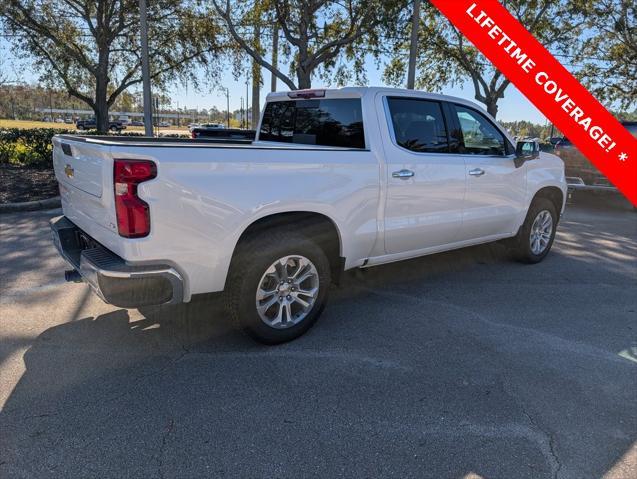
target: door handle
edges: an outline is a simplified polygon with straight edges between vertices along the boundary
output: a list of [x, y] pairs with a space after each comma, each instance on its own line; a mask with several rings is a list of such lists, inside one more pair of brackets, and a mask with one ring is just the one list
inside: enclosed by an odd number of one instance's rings
[[392, 177], [394, 178], [407, 179], [412, 177], [416, 174], [412, 171], [407, 169], [401, 169], [403, 170], [396, 171], [392, 173]]
[[476, 168], [471, 170], [467, 173], [472, 176], [481, 176], [485, 174], [485, 172], [483, 169], [479, 168]]

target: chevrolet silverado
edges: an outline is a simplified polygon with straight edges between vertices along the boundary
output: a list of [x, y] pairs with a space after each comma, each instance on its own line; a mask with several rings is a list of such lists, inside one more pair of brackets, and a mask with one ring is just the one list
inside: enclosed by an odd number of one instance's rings
[[294, 339], [308, 330], [322, 313], [331, 283], [337, 283], [341, 272], [504, 239], [522, 262], [536, 263], [545, 258], [551, 248], [567, 192], [563, 163], [557, 156], [539, 151], [537, 142], [517, 142], [482, 109], [463, 99], [417, 91], [382, 88], [344, 88], [331, 90], [304, 90], [269, 94], [254, 140], [241, 143], [186, 139], [61, 135], [54, 137], [54, 164], [64, 215], [50, 220], [54, 243], [72, 268], [66, 272], [67, 280], [84, 281], [106, 302], [126, 308], [187, 302], [196, 294], [224, 291], [231, 316], [254, 338], [269, 345]]

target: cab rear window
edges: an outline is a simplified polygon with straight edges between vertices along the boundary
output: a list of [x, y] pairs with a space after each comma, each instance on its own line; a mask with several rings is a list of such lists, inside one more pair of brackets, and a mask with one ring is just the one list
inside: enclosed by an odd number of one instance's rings
[[361, 99], [309, 99], [272, 102], [266, 105], [259, 134], [259, 140], [312, 145], [365, 149], [365, 142], [362, 116]]

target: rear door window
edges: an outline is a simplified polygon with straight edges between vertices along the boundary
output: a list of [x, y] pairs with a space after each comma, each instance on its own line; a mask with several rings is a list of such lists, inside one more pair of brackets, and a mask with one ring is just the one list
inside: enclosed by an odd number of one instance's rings
[[259, 140], [267, 141], [285, 142], [299, 144], [356, 148], [365, 148], [365, 142], [362, 115], [361, 103], [360, 99], [308, 99], [271, 102], [266, 105], [259, 134]]
[[415, 152], [446, 153], [450, 152], [446, 126], [440, 102], [413, 98], [399, 97], [388, 97], [387, 100], [396, 142], [399, 146]]

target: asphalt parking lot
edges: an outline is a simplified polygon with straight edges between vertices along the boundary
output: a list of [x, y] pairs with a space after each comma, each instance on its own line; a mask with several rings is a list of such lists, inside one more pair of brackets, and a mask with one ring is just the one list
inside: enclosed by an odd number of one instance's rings
[[621, 203], [604, 208], [602, 198], [582, 198], [565, 213], [553, 251], [542, 264], [530, 266], [511, 261], [502, 245], [487, 245], [347, 274], [317, 325], [303, 339], [278, 347], [259, 346], [235, 330], [223, 313], [217, 297], [200, 298], [190, 306], [125, 311], [104, 304], [82, 284], [66, 284], [62, 278], [65, 266], [50, 243], [47, 222], [58, 211], [0, 215], [0, 477], [258, 477], [607, 478], [637, 478], [637, 214]]

